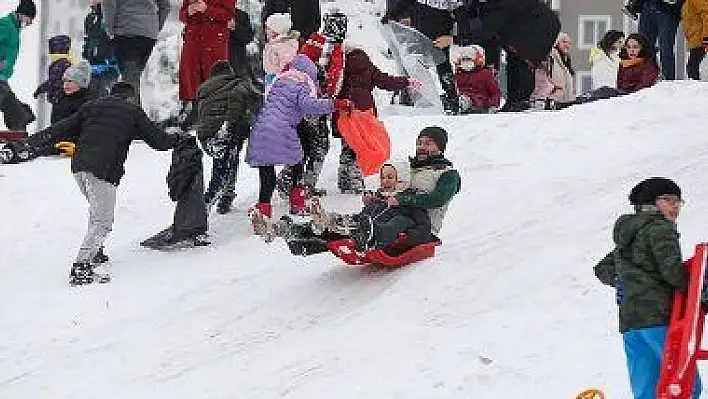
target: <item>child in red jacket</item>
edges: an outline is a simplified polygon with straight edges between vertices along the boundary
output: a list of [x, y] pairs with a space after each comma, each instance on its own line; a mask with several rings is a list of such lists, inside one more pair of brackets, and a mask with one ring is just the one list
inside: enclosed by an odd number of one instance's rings
[[460, 47], [459, 58], [455, 63], [456, 71], [454, 78], [460, 98], [460, 113], [464, 114], [477, 113], [487, 113], [500, 107], [501, 93], [496, 77], [491, 69], [485, 67], [485, 56], [484, 49], [480, 46], [475, 45]]

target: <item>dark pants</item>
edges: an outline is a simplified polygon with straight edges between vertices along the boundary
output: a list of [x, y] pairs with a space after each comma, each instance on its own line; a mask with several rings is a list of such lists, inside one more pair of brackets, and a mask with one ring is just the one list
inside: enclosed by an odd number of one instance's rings
[[377, 201], [363, 208], [361, 213], [370, 216], [373, 222], [375, 247], [381, 249], [391, 246], [398, 238], [401, 233], [406, 233], [407, 237], [404, 247], [409, 248], [415, 245], [431, 241], [432, 238], [430, 218], [426, 210], [406, 207], [398, 207], [390, 208], [384, 201]]
[[187, 238], [191, 238], [206, 233], [207, 229], [207, 212], [204, 200], [204, 188], [203, 175], [200, 170], [195, 177], [192, 184], [187, 192], [177, 202], [173, 222], [173, 232], [172, 241], [179, 241]]
[[136, 92], [136, 99], [140, 100], [140, 83], [142, 75], [157, 40], [141, 36], [130, 37], [122, 36], [116, 36], [114, 39], [115, 53], [123, 81], [131, 84], [134, 88]]
[[453, 99], [457, 98], [457, 92], [454, 81], [454, 75], [452, 65], [450, 59], [450, 48], [448, 47], [443, 49], [446, 57], [446, 61], [436, 66], [437, 73], [443, 90], [447, 99]]
[[27, 125], [35, 120], [35, 116], [30, 107], [26, 104], [20, 101], [12, 90], [7, 81], [0, 80], [0, 110], [3, 115], [5, 125], [10, 130], [17, 130], [22, 131], [26, 130]]
[[656, 2], [652, 1], [645, 1], [641, 10], [639, 26], [639, 32], [647, 37], [652, 46], [656, 45], [657, 39], [659, 43], [659, 52], [662, 72], [665, 79], [670, 80], [676, 79], [675, 66], [675, 57], [674, 50], [677, 31], [680, 19], [669, 13], [658, 10]]
[[[259, 167], [259, 178], [260, 182], [259, 197], [259, 202], [264, 203], [270, 203], [276, 186], [276, 179], [275, 166], [272, 165], [268, 166], [263, 166]], [[303, 166], [301, 163], [290, 167], [291, 171], [293, 184], [298, 185], [303, 184], [301, 183], [303, 172]]]
[[507, 81], [508, 95], [507, 102], [513, 103], [524, 102], [528, 102], [535, 86], [535, 79], [534, 72], [525, 60], [517, 55], [512, 53], [508, 53], [507, 60]]
[[704, 58], [706, 54], [705, 49], [701, 47], [691, 49], [689, 54], [689, 58], [687, 62], [686, 69], [687, 75], [689, 79], [700, 80], [700, 65]]
[[[327, 126], [327, 117], [306, 117], [297, 125], [297, 130], [304, 156], [303, 161], [304, 168], [303, 172], [302, 181], [296, 184], [304, 184], [308, 190], [312, 190], [316, 188], [324, 163], [325, 159], [330, 147], [329, 136], [329, 130]], [[285, 196], [289, 195], [289, 190], [293, 183], [292, 172], [292, 167], [287, 166], [278, 174], [278, 190]]]

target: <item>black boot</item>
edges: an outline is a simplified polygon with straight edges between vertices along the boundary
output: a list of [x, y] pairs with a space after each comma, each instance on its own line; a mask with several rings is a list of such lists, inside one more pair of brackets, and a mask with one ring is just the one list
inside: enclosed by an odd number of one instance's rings
[[94, 264], [102, 264], [107, 262], [110, 260], [108, 256], [104, 253], [104, 248], [100, 246], [99, 250], [93, 258], [91, 263]]
[[72, 265], [69, 282], [71, 286], [84, 285], [94, 283], [106, 283], [110, 281], [110, 275], [102, 273], [97, 273], [94, 268], [90, 263], [83, 263], [79, 262]]

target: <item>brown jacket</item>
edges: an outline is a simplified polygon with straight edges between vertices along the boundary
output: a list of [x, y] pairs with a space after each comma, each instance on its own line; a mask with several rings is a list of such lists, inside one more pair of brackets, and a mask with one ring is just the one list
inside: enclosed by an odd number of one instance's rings
[[708, 0], [686, 0], [682, 8], [682, 19], [685, 35], [690, 49], [701, 47], [703, 38], [708, 38]]

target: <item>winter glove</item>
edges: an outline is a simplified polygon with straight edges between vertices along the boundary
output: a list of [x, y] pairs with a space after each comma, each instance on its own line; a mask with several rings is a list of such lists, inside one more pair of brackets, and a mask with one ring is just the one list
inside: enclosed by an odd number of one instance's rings
[[348, 99], [335, 99], [334, 101], [333, 99], [335, 109], [341, 111], [348, 112], [346, 113], [351, 113], [353, 110], [353, 103]]
[[412, 78], [409, 78], [408, 81], [408, 88], [414, 91], [420, 91], [422, 88], [422, 83], [420, 80]]
[[76, 145], [72, 142], [68, 141], [62, 141], [55, 144], [55, 148], [59, 150], [62, 154], [68, 157], [72, 157], [74, 154]]

